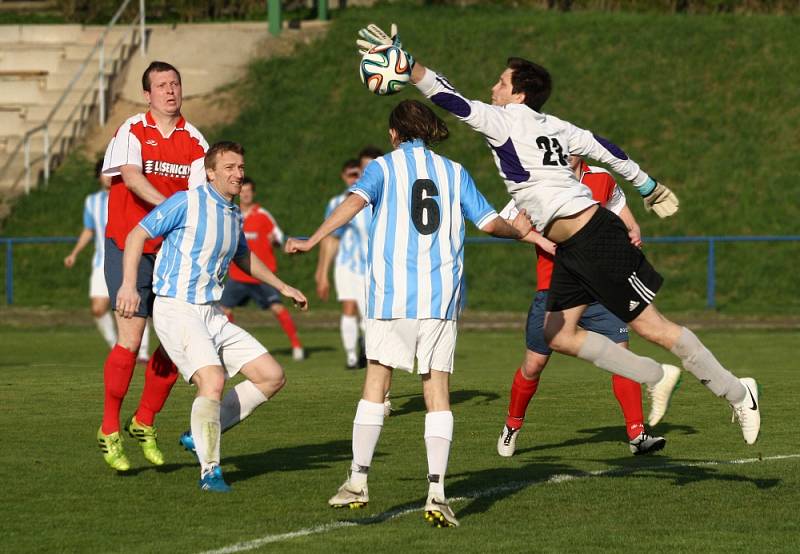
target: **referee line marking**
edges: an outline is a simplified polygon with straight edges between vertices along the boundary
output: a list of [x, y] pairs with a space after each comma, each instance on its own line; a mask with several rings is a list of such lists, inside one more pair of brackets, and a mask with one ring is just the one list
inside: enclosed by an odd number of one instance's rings
[[[732, 465], [742, 465], [770, 461], [775, 461], [800, 458], [800, 453], [765, 457], [728, 460], [690, 462], [686, 463], [655, 465], [644, 467], [633, 467], [617, 468], [570, 474], [556, 474], [542, 480], [517, 481], [481, 490], [477, 490], [462, 496], [450, 498], [451, 503], [496, 496], [503, 493], [514, 492], [532, 486], [554, 484], [605, 476], [664, 469]], [[199, 554], [232, 554], [252, 550], [268, 544], [287, 541], [295, 538], [326, 533], [344, 528], [383, 522], [415, 512], [421, 511], [420, 504], [416, 502], [369, 517], [328, 523], [284, 533], [271, 534], [252, 540], [240, 542], [217, 549], [204, 551]]]

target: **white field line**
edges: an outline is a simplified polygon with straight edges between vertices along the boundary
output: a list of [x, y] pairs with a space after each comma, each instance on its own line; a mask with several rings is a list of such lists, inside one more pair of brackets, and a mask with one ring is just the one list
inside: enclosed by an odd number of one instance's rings
[[[530, 486], [564, 483], [565, 482], [590, 478], [666, 469], [708, 466], [741, 465], [762, 462], [800, 458], [800, 453], [765, 457], [715, 461], [706, 461], [634, 467], [629, 467], [568, 474], [555, 474], [544, 480], [517, 481], [486, 489], [474, 491], [464, 496], [450, 498], [451, 503], [496, 496], [505, 493], [517, 491]], [[382, 522], [414, 512], [421, 511], [419, 503], [414, 503], [372, 516], [358, 519], [338, 521], [284, 533], [266, 535], [256, 539], [237, 543], [218, 549], [206, 551], [199, 554], [232, 554], [255, 549], [268, 544], [286, 541], [294, 538], [331, 532], [342, 528]]]

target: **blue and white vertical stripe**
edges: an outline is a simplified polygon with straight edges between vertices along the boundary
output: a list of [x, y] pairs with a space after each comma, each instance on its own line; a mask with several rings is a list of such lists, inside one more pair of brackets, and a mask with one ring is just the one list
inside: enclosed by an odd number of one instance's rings
[[[348, 223], [337, 230], [334, 234], [340, 240], [335, 264], [345, 268], [349, 271], [358, 275], [364, 275], [366, 271], [368, 250], [369, 232], [372, 216], [372, 208], [368, 206], [362, 210]], [[331, 199], [327, 206], [325, 215], [326, 219], [344, 200], [349, 193], [345, 192]]]
[[170, 197], [147, 215], [139, 224], [151, 237], [164, 236], [164, 241], [156, 259], [153, 280], [153, 288], [156, 295], [180, 299], [192, 304], [205, 304], [217, 301], [221, 298], [224, 277], [227, 273], [231, 260], [248, 252], [247, 243], [243, 233], [243, 220], [239, 207], [228, 201], [210, 185], [210, 183], [191, 190], [179, 192]]
[[[373, 208], [368, 257], [367, 294], [367, 317], [371, 319], [391, 319], [395, 318], [456, 320], [459, 314], [464, 293], [463, 252], [465, 233], [465, 217], [481, 228], [498, 215], [477, 189], [469, 173], [460, 165], [425, 148], [422, 141], [404, 142], [394, 151], [370, 163], [362, 177], [351, 189], [370, 203]], [[412, 220], [412, 190], [416, 182], [425, 179], [432, 181], [438, 194], [423, 196], [428, 207], [432, 198], [439, 212], [439, 226], [429, 234], [422, 234]]]
[[104, 262], [105, 228], [106, 228], [108, 213], [108, 191], [102, 190], [87, 196], [84, 203], [83, 220], [83, 224], [84, 228], [92, 230], [94, 235], [94, 254], [92, 260], [92, 268], [103, 268]]

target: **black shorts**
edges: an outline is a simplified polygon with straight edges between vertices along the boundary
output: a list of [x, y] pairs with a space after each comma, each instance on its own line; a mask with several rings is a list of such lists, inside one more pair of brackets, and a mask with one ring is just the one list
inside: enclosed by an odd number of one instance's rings
[[282, 304], [281, 294], [277, 289], [265, 283], [245, 283], [229, 278], [225, 284], [220, 302], [223, 307], [230, 308], [245, 305], [249, 299], [253, 299], [261, 309], [267, 309], [276, 304]]
[[636, 318], [654, 299], [663, 282], [663, 278], [646, 259], [641, 250], [631, 244], [626, 227], [620, 218], [604, 208], [599, 208], [587, 224], [574, 235], [557, 247], [547, 306], [549, 313], [598, 302], [626, 323]]
[[[155, 297], [152, 287], [154, 269], [156, 254], [143, 254], [138, 267], [136, 287], [141, 300], [138, 308], [134, 315], [143, 318], [152, 317], [153, 309], [153, 304]], [[124, 251], [120, 250], [112, 238], [105, 238], [104, 272], [112, 310], [116, 310], [116, 304], [117, 294], [122, 283], [123, 275], [123, 259]]]

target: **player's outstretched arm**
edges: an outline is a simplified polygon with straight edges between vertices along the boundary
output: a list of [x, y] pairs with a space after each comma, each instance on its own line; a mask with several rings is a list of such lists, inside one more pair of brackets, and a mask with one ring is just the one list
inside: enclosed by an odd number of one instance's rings
[[308, 302], [304, 294], [300, 291], [289, 285], [284, 282], [276, 275], [251, 251], [248, 248], [245, 254], [237, 257], [234, 261], [244, 272], [273, 287], [286, 297], [291, 298], [295, 306], [302, 310], [308, 309]]
[[145, 242], [149, 236], [143, 228], [137, 225], [129, 233], [126, 240], [123, 258], [123, 280], [117, 295], [116, 304], [116, 310], [123, 318], [132, 318], [139, 306], [140, 297], [136, 288], [137, 276], [137, 271], [141, 258]]
[[91, 241], [94, 235], [94, 231], [92, 229], [84, 228], [81, 233], [74, 247], [68, 256], [64, 258], [64, 265], [68, 268], [72, 268], [78, 255]]
[[314, 248], [321, 240], [329, 235], [334, 231], [351, 220], [356, 215], [366, 206], [366, 201], [360, 195], [351, 193], [330, 215], [311, 236], [309, 239], [305, 240], [290, 238], [287, 241], [284, 249], [286, 253], [293, 254], [307, 252]]
[[499, 216], [493, 219], [481, 227], [481, 231], [499, 238], [508, 238], [521, 240], [532, 231], [532, 224], [524, 209], [519, 211], [510, 225], [506, 220]]
[[329, 278], [330, 268], [338, 250], [340, 240], [332, 235], [323, 238], [320, 244], [320, 249], [317, 267], [315, 274], [316, 290], [318, 297], [322, 300], [326, 302], [329, 296], [330, 286]]

